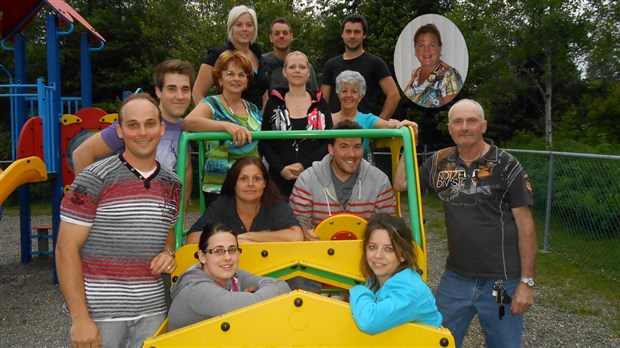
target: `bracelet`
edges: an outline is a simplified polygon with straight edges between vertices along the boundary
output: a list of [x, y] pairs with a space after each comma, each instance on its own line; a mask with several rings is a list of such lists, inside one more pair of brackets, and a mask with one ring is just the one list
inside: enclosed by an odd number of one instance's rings
[[167, 248], [162, 251], [162, 252], [166, 252], [170, 254], [170, 255], [174, 257], [175, 255], [175, 253], [173, 249]]

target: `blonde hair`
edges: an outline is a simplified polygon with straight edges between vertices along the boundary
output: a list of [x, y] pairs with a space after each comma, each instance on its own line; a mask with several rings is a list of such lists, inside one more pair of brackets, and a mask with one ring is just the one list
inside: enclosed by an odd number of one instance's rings
[[228, 40], [233, 43], [232, 30], [233, 26], [240, 16], [247, 13], [251, 16], [253, 24], [255, 29], [251, 41], [252, 45], [256, 40], [258, 35], [258, 31], [257, 16], [255, 10], [244, 5], [240, 5], [232, 8], [229, 13], [228, 18], [227, 24], [228, 32]]
[[290, 57], [295, 55], [299, 55], [304, 57], [306, 61], [306, 65], [308, 66], [309, 64], [309, 60], [307, 56], [307, 55], [300, 51], [294, 51], [287, 54], [287, 55], [284, 60], [283, 65], [283, 66], [285, 69], [289, 58]]

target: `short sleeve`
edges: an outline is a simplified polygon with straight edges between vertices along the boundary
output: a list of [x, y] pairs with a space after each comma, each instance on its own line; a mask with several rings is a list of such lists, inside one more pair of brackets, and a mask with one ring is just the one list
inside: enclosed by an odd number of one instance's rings
[[76, 177], [67, 193], [64, 197], [61, 203], [60, 215], [62, 220], [84, 226], [92, 226], [96, 215], [100, 193], [103, 185], [103, 181], [87, 168]]
[[116, 121], [101, 131], [100, 134], [103, 140], [106, 144], [109, 147], [116, 153], [120, 153], [124, 148], [124, 141], [118, 137], [116, 130], [116, 125], [118, 125], [118, 121]]

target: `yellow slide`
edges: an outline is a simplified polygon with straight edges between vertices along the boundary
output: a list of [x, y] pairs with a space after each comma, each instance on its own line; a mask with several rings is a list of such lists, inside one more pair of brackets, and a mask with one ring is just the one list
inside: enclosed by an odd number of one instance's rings
[[38, 156], [31, 156], [14, 162], [7, 168], [3, 171], [0, 170], [0, 205], [4, 202], [7, 197], [19, 186], [26, 183], [47, 181], [47, 170], [43, 161]]

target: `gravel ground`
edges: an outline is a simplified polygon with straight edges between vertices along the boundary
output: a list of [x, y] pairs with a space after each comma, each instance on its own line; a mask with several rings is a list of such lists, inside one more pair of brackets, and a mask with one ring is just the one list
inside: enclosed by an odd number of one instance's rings
[[[20, 264], [19, 217], [3, 216], [0, 225], [0, 347], [66, 347], [68, 328], [70, 323], [69, 318], [62, 313], [62, 298], [58, 286], [53, 284], [52, 267], [51, 259], [47, 257], [34, 257], [29, 265]], [[542, 285], [535, 288], [537, 304], [527, 313], [523, 341], [523, 347], [620, 347], [620, 338], [614, 336], [609, 324], [598, 317], [567, 312], [545, 302], [545, 295], [553, 289]], [[437, 234], [427, 230], [427, 243], [429, 259], [429, 285], [435, 290], [441, 274], [446, 252], [446, 241]], [[464, 347], [483, 347], [484, 341], [477, 321], [475, 318], [465, 341]], [[51, 223], [50, 217], [38, 216], [32, 218], [32, 225]], [[426, 210], [426, 218], [431, 220], [442, 217]], [[592, 306], [609, 306], [593, 300]], [[610, 310], [617, 311], [616, 305]], [[194, 215], [187, 220], [193, 221]]]

